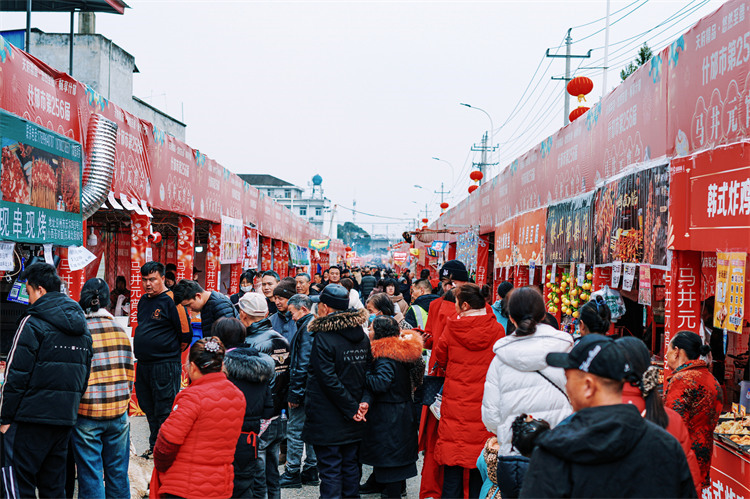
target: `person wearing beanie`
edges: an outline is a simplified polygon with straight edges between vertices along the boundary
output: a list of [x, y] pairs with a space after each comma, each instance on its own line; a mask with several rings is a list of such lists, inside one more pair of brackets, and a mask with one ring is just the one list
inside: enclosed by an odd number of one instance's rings
[[130, 443], [129, 421], [127, 412], [135, 379], [134, 360], [129, 337], [107, 310], [110, 293], [107, 283], [98, 277], [87, 281], [83, 286], [79, 303], [85, 314], [87, 325], [93, 341], [93, 353], [92, 364], [96, 366], [90, 374], [86, 391], [78, 407], [78, 417], [73, 433], [73, 444], [77, 473], [79, 497], [127, 497], [130, 493], [128, 474]]
[[273, 414], [275, 418], [260, 436], [258, 450], [258, 459], [264, 463], [260, 466], [265, 470], [266, 481], [262, 484], [259, 497], [263, 497], [266, 493], [269, 498], [280, 497], [279, 451], [284, 435], [280, 414], [286, 409], [290, 376], [290, 344], [279, 332], [275, 331], [268, 317], [268, 309], [266, 298], [260, 293], [250, 292], [244, 294], [238, 303], [240, 311], [240, 319], [247, 329], [245, 345], [270, 356], [274, 361], [275, 376], [269, 381], [273, 402]]
[[194, 280], [183, 279], [177, 283], [172, 291], [174, 295], [175, 304], [176, 303], [186, 307], [193, 312], [201, 314], [201, 325], [203, 337], [213, 336], [211, 330], [215, 321], [222, 317], [228, 317], [232, 318], [237, 317], [237, 312], [230, 299], [226, 296], [215, 291], [209, 291], [205, 290]]
[[547, 365], [565, 370], [567, 394], [573, 406], [574, 414], [561, 424], [538, 436], [520, 494], [520, 498], [599, 497], [651, 497], [696, 498], [696, 491], [686, 458], [678, 441], [661, 428], [644, 419], [636, 406], [622, 403], [623, 384], [628, 368], [622, 349], [610, 338], [596, 333], [585, 336], [568, 352], [549, 353], [546, 357]]
[[278, 332], [290, 343], [297, 329], [292, 317], [292, 313], [288, 309], [288, 300], [296, 294], [296, 280], [290, 277], [281, 280], [278, 285], [274, 288], [272, 297], [278, 311], [269, 317], [274, 330]]
[[[449, 260], [439, 270], [440, 286], [444, 292], [439, 298], [432, 301], [429, 306], [427, 321], [424, 327], [425, 332], [424, 341], [425, 348], [432, 349], [436, 346], [446, 326], [448, 317], [457, 316], [455, 298], [452, 290], [469, 282], [469, 276], [464, 264], [458, 260]], [[435, 447], [438, 436], [438, 420], [428, 406], [423, 406], [420, 420], [419, 441], [419, 451], [425, 451], [420, 488], [420, 497], [441, 497], [443, 489], [443, 466], [438, 464], [435, 459]], [[431, 357], [427, 372], [436, 375], [444, 375], [443, 371], [436, 365], [435, 359]]]
[[497, 290], [498, 299], [491, 307], [494, 314], [498, 322], [503, 326], [504, 330], [508, 333], [508, 329], [509, 317], [507, 311], [507, 305], [504, 300], [507, 295], [513, 288], [513, 284], [508, 281], [503, 281], [498, 285]]

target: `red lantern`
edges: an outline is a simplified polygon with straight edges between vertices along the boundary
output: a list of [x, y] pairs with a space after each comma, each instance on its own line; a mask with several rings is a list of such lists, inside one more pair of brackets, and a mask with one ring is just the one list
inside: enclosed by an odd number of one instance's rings
[[484, 176], [482, 172], [480, 171], [472, 171], [470, 175], [471, 180], [475, 181], [479, 182], [478, 181], [482, 180], [483, 176]]
[[425, 224], [422, 228], [422, 230], [427, 230], [428, 228], [427, 224], [426, 226]]
[[440, 205], [440, 208], [444, 210], [448, 208], [449, 206], [450, 205], [446, 202], [442, 202]]
[[582, 106], [573, 110], [569, 115], [569, 120], [572, 122], [587, 112], [590, 108]]
[[429, 220], [427, 219], [429, 218], [423, 218], [422, 221], [424, 224], [427, 224]]
[[473, 193], [477, 188], [478, 190], [478, 185], [470, 185], [468, 189], [469, 194]]
[[585, 100], [584, 96], [592, 91], [593, 87], [593, 82], [590, 78], [582, 76], [573, 78], [568, 84], [567, 89], [568, 93], [579, 98], [579, 103], [581, 100]]
[[350, 246], [346, 246], [345, 249], [348, 252], [352, 251], [352, 248]]
[[441, 213], [440, 212], [439, 217], [441, 217], [445, 214], [443, 213]]

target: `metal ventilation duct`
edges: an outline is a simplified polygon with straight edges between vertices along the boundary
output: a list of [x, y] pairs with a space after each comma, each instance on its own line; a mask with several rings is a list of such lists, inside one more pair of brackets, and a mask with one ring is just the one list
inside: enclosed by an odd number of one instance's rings
[[81, 211], [84, 220], [88, 218], [98, 210], [106, 200], [111, 188], [114, 172], [116, 154], [115, 149], [117, 138], [117, 124], [105, 118], [99, 114], [92, 114], [88, 125], [86, 147], [86, 162], [82, 176]]

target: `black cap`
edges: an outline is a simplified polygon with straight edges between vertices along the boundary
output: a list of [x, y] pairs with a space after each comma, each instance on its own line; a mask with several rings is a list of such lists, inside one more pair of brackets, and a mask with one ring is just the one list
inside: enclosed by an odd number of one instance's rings
[[349, 309], [349, 293], [346, 288], [339, 284], [329, 284], [321, 291], [319, 295], [309, 297], [313, 303], [323, 303], [335, 310], [342, 311]]
[[458, 260], [450, 260], [442, 266], [439, 273], [440, 280], [449, 279], [465, 282], [469, 282], [469, 276], [464, 263]]
[[625, 357], [621, 350], [611, 338], [598, 334], [590, 334], [583, 337], [572, 349], [569, 353], [549, 353], [546, 357], [547, 364], [553, 367], [558, 367], [566, 369], [575, 369], [609, 379], [620, 381], [624, 378], [627, 368]]

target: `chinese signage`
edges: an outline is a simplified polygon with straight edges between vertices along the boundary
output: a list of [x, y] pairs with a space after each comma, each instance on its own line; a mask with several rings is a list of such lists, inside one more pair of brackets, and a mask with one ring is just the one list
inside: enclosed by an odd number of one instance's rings
[[244, 251], [243, 268], [247, 269], [252, 268], [258, 268], [259, 260], [259, 238], [257, 229], [252, 228], [245, 226], [244, 231], [245, 235], [244, 246]]
[[81, 175], [81, 145], [67, 138], [54, 133], [34, 123], [23, 120], [0, 110], [0, 132], [2, 151], [2, 162], [0, 168], [0, 239], [34, 243], [52, 243], [63, 246], [83, 245], [83, 228], [80, 210]]
[[222, 216], [221, 231], [221, 239], [220, 264], [233, 264], [242, 262], [243, 252], [244, 225], [241, 219], [239, 219]]
[[475, 274], [477, 269], [477, 262], [479, 242], [479, 238], [478, 229], [470, 229], [469, 231], [462, 233], [457, 236], [457, 248], [456, 259], [464, 263], [470, 276]]
[[544, 260], [545, 244], [546, 222], [546, 208], [522, 214], [515, 218], [514, 223], [513, 252], [512, 256], [514, 265], [529, 265], [532, 261], [536, 263], [540, 263]]
[[746, 252], [725, 253], [717, 252], [717, 259], [716, 288], [714, 318], [714, 327], [741, 334], [742, 330], [744, 311]]
[[594, 198], [593, 193], [550, 206], [547, 211], [546, 232], [547, 238], [545, 262], [550, 263], [563, 263], [578, 262], [589, 263], [593, 262], [593, 241], [591, 233]]

